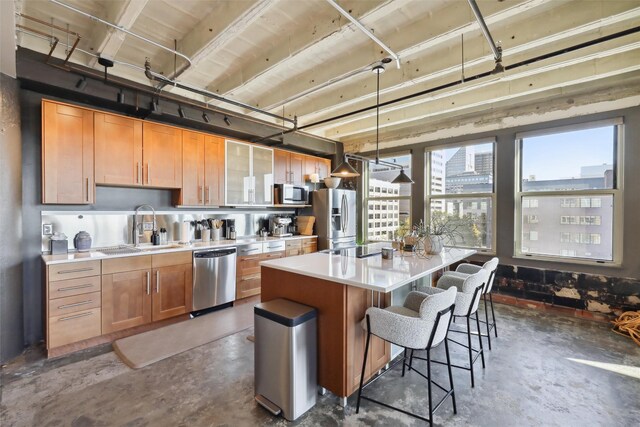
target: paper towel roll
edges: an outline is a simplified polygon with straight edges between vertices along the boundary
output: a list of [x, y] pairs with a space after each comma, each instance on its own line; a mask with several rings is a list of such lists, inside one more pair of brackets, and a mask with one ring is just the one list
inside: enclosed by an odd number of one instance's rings
[[190, 243], [191, 239], [191, 225], [190, 221], [185, 221], [181, 223], [180, 234], [180, 243]]

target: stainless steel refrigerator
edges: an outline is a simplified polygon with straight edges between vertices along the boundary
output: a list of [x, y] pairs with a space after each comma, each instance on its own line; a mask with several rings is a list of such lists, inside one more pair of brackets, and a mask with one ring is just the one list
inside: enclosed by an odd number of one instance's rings
[[356, 191], [352, 190], [336, 189], [320, 189], [312, 193], [312, 198], [313, 212], [316, 219], [316, 229], [318, 236], [318, 249], [338, 249], [348, 247], [356, 246]]

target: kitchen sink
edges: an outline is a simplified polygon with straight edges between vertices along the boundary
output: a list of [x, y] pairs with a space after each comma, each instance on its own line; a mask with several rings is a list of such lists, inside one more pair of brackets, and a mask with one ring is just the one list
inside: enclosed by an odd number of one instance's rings
[[172, 249], [177, 248], [181, 248], [184, 246], [177, 244], [168, 244], [166, 245], [142, 245], [137, 247], [136, 249], [140, 250], [142, 252], [150, 252], [160, 250]]
[[121, 245], [121, 246], [110, 247], [99, 249], [98, 252], [107, 255], [117, 255], [134, 254], [142, 252], [140, 249], [130, 246]]

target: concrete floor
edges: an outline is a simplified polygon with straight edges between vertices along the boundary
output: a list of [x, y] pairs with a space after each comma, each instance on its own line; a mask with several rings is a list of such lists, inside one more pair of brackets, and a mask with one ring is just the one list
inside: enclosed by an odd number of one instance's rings
[[[53, 360], [44, 360], [38, 351], [31, 351], [3, 368], [0, 401], [0, 426], [219, 426], [288, 425], [283, 419], [273, 417], [253, 401], [253, 344], [246, 339], [253, 331], [249, 329], [138, 370], [127, 368], [107, 345]], [[450, 402], [445, 403], [435, 415], [435, 424], [451, 426], [576, 426], [580, 425], [627, 426], [640, 425], [640, 348], [629, 339], [610, 332], [609, 325], [496, 304], [500, 336], [486, 357], [487, 367], [476, 375], [476, 388], [470, 389], [469, 372], [454, 369], [454, 380], [458, 403], [458, 415], [453, 414]], [[336, 397], [328, 394], [319, 398], [317, 406], [293, 424], [302, 426], [363, 425], [425, 425], [417, 420], [364, 401], [359, 415], [355, 415], [355, 396], [349, 399], [348, 408], [341, 408]], [[424, 382], [414, 374], [400, 379], [399, 370], [388, 374], [369, 389], [369, 393], [419, 411], [426, 411]], [[609, 364], [604, 367], [626, 369], [626, 375], [570, 360], [569, 358]], [[447, 385], [446, 367], [436, 365], [433, 369], [435, 380]], [[452, 345], [454, 361], [465, 361], [464, 350]]]

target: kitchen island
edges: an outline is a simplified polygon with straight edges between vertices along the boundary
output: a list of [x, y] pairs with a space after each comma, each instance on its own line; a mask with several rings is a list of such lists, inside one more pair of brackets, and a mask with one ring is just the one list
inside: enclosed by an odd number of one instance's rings
[[[475, 250], [455, 249], [446, 249], [439, 255], [434, 255], [427, 259], [418, 257], [414, 254], [396, 255], [393, 259], [385, 260], [379, 255], [363, 258], [356, 258], [354, 250], [346, 250], [339, 254], [317, 253], [262, 262], [262, 291], [261, 298], [263, 302], [278, 298], [284, 298], [314, 307], [318, 310], [318, 384], [341, 398], [342, 403], [346, 405], [346, 398], [358, 389], [366, 335], [360, 324], [367, 308], [374, 306], [382, 308], [392, 304], [401, 304], [403, 296], [410, 290], [412, 284], [474, 254]], [[367, 376], [371, 376], [386, 365], [391, 360], [391, 345], [373, 337], [366, 369]]]

